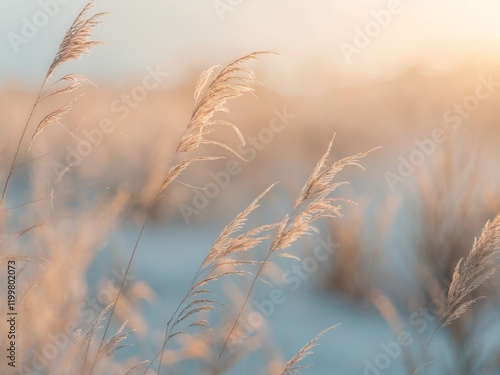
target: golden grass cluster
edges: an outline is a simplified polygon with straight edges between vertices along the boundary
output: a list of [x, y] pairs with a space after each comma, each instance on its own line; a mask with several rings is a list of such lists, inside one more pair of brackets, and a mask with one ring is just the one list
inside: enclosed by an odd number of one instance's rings
[[[13, 152], [2, 156], [8, 162], [0, 202], [0, 228], [6, 240], [1, 243], [2, 264], [15, 259], [19, 265], [19, 293], [17, 303], [23, 314], [19, 319], [18, 369], [9, 368], [2, 361], [2, 373], [85, 374], [158, 374], [182, 372], [182, 361], [199, 361], [203, 364], [197, 371], [212, 375], [225, 373], [254, 351], [267, 351], [264, 329], [234, 350], [228, 350], [257, 284], [278, 258], [300, 259], [304, 254], [295, 254], [291, 246], [301, 238], [318, 233], [324, 220], [341, 220], [342, 205], [351, 201], [334, 196], [345, 182], [337, 182], [338, 174], [353, 166], [359, 166], [371, 151], [332, 161], [333, 138], [285, 214], [270, 223], [249, 228], [249, 218], [273, 192], [274, 183], [262, 192], [222, 230], [198, 268], [173, 314], [167, 319], [162, 341], [151, 357], [118, 361], [114, 355], [125, 346], [133, 333], [126, 327], [140, 327], [148, 324], [134, 306], [154, 297], [151, 289], [144, 282], [128, 280], [136, 255], [141, 251], [146, 228], [163, 197], [169, 195], [172, 183], [195, 163], [221, 160], [227, 152], [244, 159], [231, 144], [208, 136], [221, 136], [220, 128], [229, 128], [241, 144], [245, 145], [245, 138], [237, 123], [217, 118], [232, 100], [254, 91], [255, 74], [246, 64], [266, 56], [270, 52], [256, 52], [242, 57], [223, 67], [215, 66], [202, 73], [194, 89], [194, 108], [183, 133], [170, 158], [161, 150], [161, 168], [153, 168], [147, 181], [136, 192], [126, 186], [106, 194], [75, 195], [87, 199], [86, 204], [72, 205], [73, 193], [81, 188], [71, 175], [69, 166], [53, 180], [50, 176], [51, 163], [45, 154], [33, 155], [30, 187], [34, 198], [17, 206], [5, 206], [12, 191], [12, 178], [20, 169], [19, 155], [26, 137], [31, 139], [28, 150], [31, 154], [41, 132], [58, 123], [70, 112], [76, 99], [72, 94], [90, 81], [79, 74], [67, 74], [48, 87], [48, 82], [60, 65], [89, 53], [98, 42], [91, 40], [91, 30], [100, 24], [103, 13], [90, 14], [95, 4], [91, 0], [73, 22], [48, 70]], [[494, 275], [500, 250], [500, 215], [486, 224], [468, 253], [454, 267], [447, 293], [447, 306], [435, 331], [454, 324], [479, 298], [472, 294]], [[133, 216], [139, 217], [140, 230], [117, 282], [119, 286], [107, 298], [99, 313], [85, 320], [78, 313], [78, 305], [89, 298], [86, 276], [102, 246], [113, 232]], [[304, 362], [316, 342], [334, 326], [326, 329], [308, 343], [286, 364], [276, 354], [254, 372], [285, 375], [297, 374], [307, 366]], [[361, 236], [348, 229], [342, 235], [343, 251], [352, 251], [345, 260], [346, 271], [334, 283], [344, 283], [350, 275], [363, 270], [363, 243], [348, 240], [350, 236]], [[353, 290], [347, 283], [340, 287], [345, 293], [382, 302], [378, 306], [382, 312], [390, 303], [383, 293], [364, 280], [358, 281]], [[216, 286], [237, 277], [247, 280], [246, 287], [239, 291], [231, 307], [214, 295]], [[48, 336], [67, 334], [68, 345], [60, 350], [47, 363], [40, 363], [39, 353], [46, 351]], [[67, 103], [52, 111], [32, 127], [32, 119], [42, 100], [63, 95]], [[223, 322], [212, 331], [211, 311], [223, 316]], [[411, 372], [416, 373], [421, 363], [423, 353]], [[133, 210], [135, 202], [143, 202], [141, 209]], [[40, 368], [35, 370], [28, 367], [37, 361]], [[333, 230], [340, 233], [342, 226], [333, 224]], [[428, 257], [437, 256], [438, 247]], [[63, 186], [66, 190], [56, 190], [55, 185]], [[264, 247], [263, 257], [258, 251]]]

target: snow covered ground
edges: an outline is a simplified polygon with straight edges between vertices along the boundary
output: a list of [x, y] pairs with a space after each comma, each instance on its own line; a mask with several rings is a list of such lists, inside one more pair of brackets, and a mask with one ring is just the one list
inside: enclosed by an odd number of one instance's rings
[[[396, 336], [375, 310], [370, 310], [343, 303], [337, 299], [317, 292], [314, 288], [315, 275], [312, 271], [306, 279], [293, 283], [269, 286], [263, 285], [257, 289], [252, 300], [260, 302], [269, 298], [271, 287], [279, 288], [283, 295], [284, 302], [275, 305], [267, 320], [280, 351], [285, 358], [290, 358], [306, 343], [318, 333], [326, 328], [340, 323], [339, 326], [322, 337], [312, 356], [308, 357], [307, 363], [315, 364], [300, 373], [323, 375], [338, 374], [357, 375], [404, 374], [404, 356], [400, 346], [405, 345], [419, 354], [426, 343], [426, 339], [432, 332], [431, 322], [421, 334], [416, 330], [417, 326], [408, 325]], [[145, 233], [133, 269], [134, 276], [149, 283], [159, 297], [152, 308], [145, 308], [145, 316], [156, 339], [160, 337], [164, 324], [181, 299], [200, 263], [216, 237], [221, 224], [211, 226], [205, 225], [192, 225], [187, 228], [175, 225], [149, 228]], [[439, 374], [437, 364], [426, 366], [425, 374]], [[131, 244], [136, 233], [130, 229], [127, 233]], [[294, 263], [290, 262], [281, 266], [284, 272]], [[440, 338], [433, 340], [433, 348], [439, 344]], [[251, 373], [258, 370], [257, 366]]]

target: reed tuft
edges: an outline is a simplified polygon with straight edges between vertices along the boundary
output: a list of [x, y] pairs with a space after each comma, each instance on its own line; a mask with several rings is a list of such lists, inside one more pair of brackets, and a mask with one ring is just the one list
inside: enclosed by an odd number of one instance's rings
[[495, 272], [498, 266], [496, 262], [500, 254], [500, 214], [495, 219], [486, 223], [480, 236], [475, 239], [472, 249], [465, 259], [461, 258], [456, 266], [449, 289], [446, 310], [443, 316], [444, 321], [443, 326], [447, 326], [464, 314], [470, 306], [476, 302], [480, 297], [469, 300], [466, 298], [487, 280], [491, 278]]

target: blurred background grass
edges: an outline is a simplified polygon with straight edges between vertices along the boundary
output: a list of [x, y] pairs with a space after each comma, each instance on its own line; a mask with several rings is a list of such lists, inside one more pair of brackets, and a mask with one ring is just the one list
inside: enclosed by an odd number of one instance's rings
[[[154, 268], [154, 261], [177, 260], [186, 270], [194, 266], [184, 258], [203, 253], [227, 221], [272, 182], [281, 181], [279, 197], [265, 206], [263, 218], [285, 212], [331, 138], [336, 133], [332, 159], [382, 146], [362, 163], [366, 170], [343, 171], [342, 179], [351, 182], [338, 193], [360, 204], [346, 207], [345, 218], [322, 225], [321, 239], [329, 236], [338, 244], [333, 257], [308, 279], [305, 292], [290, 295], [286, 308], [273, 316], [263, 332], [274, 332], [287, 357], [325, 326], [341, 322], [345, 325], [332, 333], [315, 359], [321, 372], [338, 366], [339, 371], [363, 373], [367, 358], [374, 358], [381, 350], [379, 344], [392, 339], [392, 330], [415, 329], [408, 317], [440, 296], [448, 283], [457, 260], [467, 252], [486, 221], [499, 212], [499, 92], [498, 87], [472, 111], [467, 112], [459, 129], [451, 129], [444, 116], [472, 95], [484, 79], [500, 80], [500, 6], [494, 1], [402, 1], [390, 20], [370, 43], [348, 59], [342, 51], [343, 42], [353, 44], [356, 34], [392, 3], [382, 1], [345, 3], [328, 1], [263, 2], [249, 0], [237, 2], [151, 1], [146, 4], [130, 1], [99, 4], [99, 10], [111, 12], [94, 36], [106, 44], [95, 48], [90, 57], [64, 67], [65, 71], [84, 74], [98, 86], [87, 88], [63, 123], [43, 131], [31, 153], [25, 152], [29, 141], [25, 142], [19, 163], [27, 163], [16, 172], [14, 193], [8, 196], [9, 208], [42, 197], [47, 192], [29, 186], [29, 180], [45, 178], [49, 187], [60, 171], [53, 162], [65, 164], [69, 152], [76, 150], [87, 132], [98, 129], [103, 120], [110, 119], [115, 127], [64, 179], [57, 189], [62, 199], [51, 203], [57, 212], [72, 216], [77, 212], [92, 212], [95, 195], [109, 197], [123, 188], [132, 195], [124, 210], [133, 215], [146, 208], [145, 198], [173, 152], [192, 113], [192, 94], [199, 74], [214, 64], [225, 64], [242, 55], [259, 49], [278, 52], [251, 65], [262, 85], [256, 88], [257, 98], [249, 96], [236, 100], [225, 118], [238, 124], [248, 140], [268, 128], [277, 111], [291, 114], [289, 123], [260, 148], [249, 143], [245, 148], [254, 158], [246, 163], [227, 153], [226, 160], [192, 166], [154, 209], [155, 222], [134, 273], [148, 284], [131, 295], [131, 304], [151, 303], [137, 316], [126, 310], [133, 326], [141, 333], [160, 331], [165, 319], [161, 312], [170, 309], [186, 278], [176, 267]], [[15, 52], [10, 40], [43, 7], [37, 1], [1, 5], [0, 78], [1, 169], [5, 172], [46, 70], [65, 31], [83, 4], [75, 1], [59, 6], [51, 20]], [[428, 373], [498, 374], [498, 346], [491, 323], [487, 336], [475, 316], [496, 321], [498, 279], [481, 291], [490, 298], [465, 320], [439, 337], [435, 356], [441, 360]], [[108, 255], [83, 259], [86, 286], [77, 285], [69, 293], [98, 293], [107, 265], [124, 266], [133, 237], [128, 232], [107, 244]], [[210, 173], [225, 170], [229, 161], [236, 161], [242, 170], [202, 209], [187, 220], [180, 207], [193, 206], [193, 200], [213, 178]], [[438, 145], [403, 181], [390, 187], [386, 172], [398, 174], [402, 164], [437, 127], [446, 129], [448, 140]], [[114, 104], [140, 87], [150, 68], [169, 74], [121, 119]], [[405, 363], [414, 364], [431, 333], [412, 332], [414, 338], [423, 342], [410, 348]], [[65, 101], [46, 102], [35, 114], [32, 128], [51, 110]], [[318, 317], [318, 321], [298, 330], [301, 320], [292, 313]], [[39, 164], [48, 158], [53, 175], [36, 176]], [[191, 360], [208, 355], [201, 347], [197, 349], [179, 356]], [[400, 358], [386, 373], [401, 373], [404, 360]], [[236, 146], [238, 139], [218, 133], [220, 138]], [[310, 252], [315, 246], [307, 241], [299, 245]], [[49, 259], [57, 259], [65, 250], [60, 248]], [[137, 230], [137, 223], [132, 221], [128, 230]], [[24, 221], [22, 207], [15, 215]], [[131, 354], [143, 355], [141, 348]], [[91, 220], [83, 214], [80, 221]]]

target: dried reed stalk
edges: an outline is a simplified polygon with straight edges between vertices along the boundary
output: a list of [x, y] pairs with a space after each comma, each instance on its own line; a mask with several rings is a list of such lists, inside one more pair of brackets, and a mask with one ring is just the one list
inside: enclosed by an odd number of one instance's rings
[[303, 361], [304, 359], [312, 353], [311, 349], [315, 346], [316, 342], [325, 334], [329, 331], [337, 327], [338, 323], [337, 325], [330, 327], [326, 329], [320, 333], [308, 343], [303, 347], [299, 351], [285, 366], [279, 375], [294, 375], [298, 373], [302, 369], [309, 367], [311, 365], [300, 365], [299, 363]]
[[[0, 199], [0, 207], [5, 197], [11, 177], [15, 170], [15, 164], [17, 160], [21, 146], [25, 136], [32, 117], [39, 103], [43, 100], [53, 96], [70, 93], [79, 88], [82, 84], [91, 82], [87, 78], [76, 74], [68, 74], [55, 83], [62, 83], [66, 85], [55, 91], [49, 93], [50, 87], [44, 90], [49, 79], [57, 68], [64, 63], [77, 59], [86, 54], [90, 53], [92, 47], [101, 43], [99, 42], [90, 40], [92, 28], [99, 26], [101, 22], [101, 17], [107, 13], [97, 13], [87, 18], [87, 14], [94, 5], [94, 1], [90, 0], [84, 8], [73, 22], [60, 45], [58, 51], [47, 72], [36, 99], [24, 127], [17, 145], [11, 165], [5, 181]], [[43, 119], [38, 125], [34, 133], [31, 138], [30, 149], [35, 138], [48, 126], [54, 123], [58, 123], [62, 118], [66, 114], [71, 110], [73, 101], [67, 105], [54, 111]]]
[[[183, 322], [189, 317], [203, 311], [213, 310], [225, 306], [211, 297], [212, 292], [206, 288], [208, 284], [227, 276], [232, 275], [243, 276], [246, 272], [238, 267], [259, 263], [254, 261], [237, 260], [232, 257], [238, 253], [248, 251], [256, 247], [264, 241], [270, 239], [271, 235], [267, 234], [271, 229], [276, 229], [276, 225], [263, 225], [238, 235], [234, 235], [241, 230], [246, 222], [249, 215], [259, 207], [259, 201], [272, 189], [274, 183], [262, 193], [245, 209], [232, 220], [222, 231], [196, 273], [189, 289], [168, 322], [166, 328], [162, 347], [158, 355], [154, 358], [153, 363], [159, 356], [159, 361], [157, 373], [160, 373], [164, 351], [169, 340], [178, 335], [187, 333], [187, 329], [194, 326], [210, 328], [208, 321], [199, 319], [187, 324], [182, 328], [175, 330], [176, 326]], [[225, 271], [228, 266], [231, 271]]]
[[[207, 139], [206, 136], [216, 131], [219, 126], [227, 126], [237, 134], [240, 142], [244, 144], [244, 139], [237, 126], [229, 122], [214, 119], [215, 114], [219, 112], [229, 112], [225, 105], [229, 100], [237, 98], [246, 93], [253, 93], [253, 89], [249, 85], [255, 82], [254, 74], [250, 69], [240, 66], [246, 62], [259, 59], [263, 55], [271, 52], [255, 52], [240, 58], [227, 65], [210, 81], [211, 77], [217, 66], [213, 67], [202, 73], [196, 86], [194, 96], [195, 106], [190, 120], [174, 154], [170, 163], [172, 166], [167, 173], [158, 189], [158, 190], [152, 203], [153, 207], [162, 196], [163, 191], [190, 165], [194, 162], [220, 159], [220, 157], [214, 156], [191, 157], [174, 164], [174, 159], [184, 152], [191, 151], [202, 145], [216, 145], [240, 157], [229, 145], [213, 140]], [[109, 326], [115, 311], [116, 306], [123, 291], [124, 285], [141, 239], [150, 216], [147, 213], [127, 265], [126, 270], [106, 324], [99, 350], [104, 343]], [[175, 319], [173, 326], [181, 322]], [[170, 334], [165, 335], [167, 342]], [[201, 322], [195, 325], [202, 325]], [[169, 326], [166, 331], [169, 332]], [[90, 374], [94, 367], [92, 366]], [[163, 354], [162, 350], [159, 355]], [[159, 366], [161, 367], [161, 360]]]
[[448, 292], [447, 307], [442, 319], [444, 321], [441, 327], [445, 327], [460, 317], [466, 312], [467, 308], [473, 304], [481, 297], [467, 300], [467, 297], [487, 280], [492, 277], [498, 266], [496, 262], [500, 254], [500, 214], [492, 222], [488, 221], [485, 225], [479, 238], [475, 239], [472, 249], [465, 259], [463, 258], [457, 263]]
[[323, 218], [331, 218], [340, 216], [340, 207], [337, 203], [345, 200], [329, 197], [336, 189], [345, 183], [331, 183], [337, 173], [347, 166], [360, 166], [358, 162], [370, 152], [362, 153], [344, 158], [328, 166], [327, 162], [333, 143], [332, 138], [325, 153], [320, 159], [306, 182], [295, 202], [292, 213], [284, 217], [277, 225], [279, 229], [273, 238], [272, 243], [265, 258], [253, 279], [244, 301], [239, 310], [233, 325], [219, 353], [215, 364], [210, 375], [215, 375], [218, 371], [218, 367], [232, 334], [237, 326], [257, 281], [272, 257], [276, 253], [278, 257], [299, 258], [284, 251], [303, 235], [319, 231], [313, 225], [316, 220]]
[[450, 286], [449, 286], [446, 309], [441, 318], [439, 326], [435, 329], [416, 365], [416, 370], [411, 374], [415, 375], [420, 369], [418, 367], [430, 345], [437, 331], [449, 325], [462, 316], [467, 310], [472, 305], [483, 297], [468, 299], [467, 298], [486, 281], [493, 276], [498, 267], [496, 262], [500, 254], [500, 213], [495, 219], [486, 223], [480, 236], [474, 240], [472, 248], [467, 257], [460, 259], [455, 268]]

